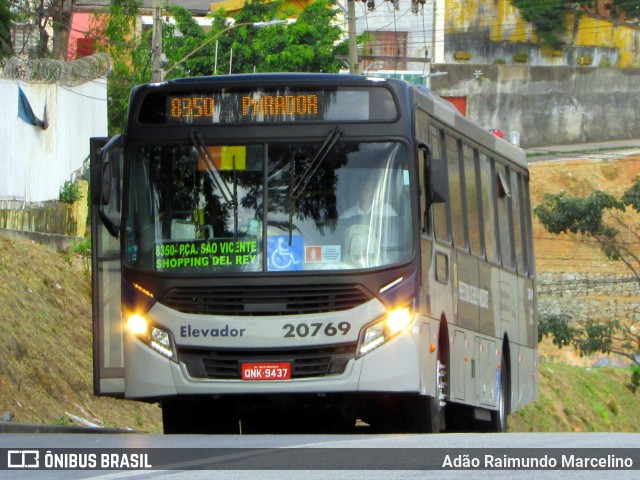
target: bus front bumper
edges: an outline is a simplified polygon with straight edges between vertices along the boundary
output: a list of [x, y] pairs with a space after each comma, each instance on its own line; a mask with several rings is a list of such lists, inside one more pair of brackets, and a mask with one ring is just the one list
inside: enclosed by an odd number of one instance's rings
[[190, 376], [184, 363], [177, 363], [156, 352], [132, 335], [125, 335], [125, 397], [131, 399], [142, 398], [147, 399], [189, 395], [298, 394], [310, 393], [387, 392], [420, 392], [420, 357], [418, 345], [419, 328], [414, 326], [372, 351], [361, 357], [350, 360], [342, 374], [284, 380], [230, 380], [195, 378]]

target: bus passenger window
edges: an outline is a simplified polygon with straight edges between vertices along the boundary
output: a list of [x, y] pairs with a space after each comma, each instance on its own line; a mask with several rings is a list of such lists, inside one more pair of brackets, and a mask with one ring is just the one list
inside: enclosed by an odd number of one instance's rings
[[460, 144], [458, 140], [451, 136], [447, 135], [446, 139], [447, 153], [447, 164], [449, 183], [449, 190], [450, 210], [453, 239], [453, 243], [458, 247], [466, 249], [467, 247], [465, 239], [464, 226], [464, 218], [462, 190], [461, 180], [459, 148]]
[[518, 272], [527, 275], [526, 248], [523, 235], [523, 229], [526, 219], [523, 208], [523, 204], [521, 200], [521, 174], [511, 171], [511, 187], [512, 199], [513, 221], [515, 246], [516, 264]]
[[469, 242], [472, 252], [476, 254], [481, 254], [481, 236], [479, 214], [478, 208], [479, 206], [477, 194], [476, 179], [476, 157], [474, 149], [466, 145], [463, 146], [464, 162], [464, 169], [467, 215]]
[[532, 215], [531, 213], [530, 196], [528, 178], [523, 176], [523, 187], [522, 191], [523, 205], [523, 219], [525, 228], [524, 241], [526, 246], [528, 270], [529, 277], [533, 277], [535, 270], [533, 239]]
[[[447, 242], [450, 241], [447, 219], [446, 209], [447, 207], [445, 202], [440, 203], [435, 203], [431, 205], [433, 216], [433, 225], [436, 239]], [[442, 149], [443, 145], [442, 138], [442, 131], [433, 126], [430, 126], [430, 142], [432, 150], [432, 161], [438, 160], [443, 158], [443, 154]]]
[[509, 181], [508, 170], [502, 165], [496, 163], [496, 181], [497, 195], [500, 247], [501, 252], [502, 264], [505, 268], [515, 269], [515, 265], [513, 253], [513, 247], [512, 243], [513, 239], [513, 230], [510, 205], [512, 198], [512, 194], [509, 187]]
[[482, 215], [485, 237], [485, 247], [486, 257], [488, 261], [496, 263], [500, 262], [496, 230], [496, 223], [495, 186], [493, 170], [492, 166], [493, 162], [491, 158], [481, 152], [480, 157], [481, 200], [482, 204]]

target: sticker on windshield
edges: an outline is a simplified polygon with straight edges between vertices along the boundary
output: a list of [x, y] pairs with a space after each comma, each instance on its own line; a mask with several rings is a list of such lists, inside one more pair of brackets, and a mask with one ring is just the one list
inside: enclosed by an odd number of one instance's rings
[[302, 235], [293, 235], [290, 243], [288, 234], [283, 236], [269, 236], [267, 240], [268, 271], [283, 271], [302, 270], [304, 263], [304, 243]]
[[333, 264], [341, 262], [341, 245], [316, 245], [314, 246], [305, 246], [305, 262], [310, 263]]

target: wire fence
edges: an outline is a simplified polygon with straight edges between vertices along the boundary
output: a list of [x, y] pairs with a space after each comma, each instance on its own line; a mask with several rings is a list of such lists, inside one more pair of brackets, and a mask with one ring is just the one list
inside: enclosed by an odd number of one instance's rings
[[106, 76], [111, 72], [113, 65], [111, 57], [104, 53], [95, 53], [95, 54], [68, 62], [54, 59], [25, 59], [17, 57], [9, 57], [0, 61], [0, 78], [17, 79], [32, 82], [57, 83], [67, 86], [76, 86]]

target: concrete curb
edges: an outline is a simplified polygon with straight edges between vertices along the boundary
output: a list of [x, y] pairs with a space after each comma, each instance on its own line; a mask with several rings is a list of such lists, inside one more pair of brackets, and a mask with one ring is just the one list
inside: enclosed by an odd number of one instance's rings
[[0, 421], [0, 434], [23, 433], [52, 433], [56, 434], [63, 433], [77, 433], [84, 434], [88, 433], [95, 434], [134, 433], [142, 433], [132, 430], [128, 430], [111, 428], [57, 425], [32, 424], [8, 422]]

